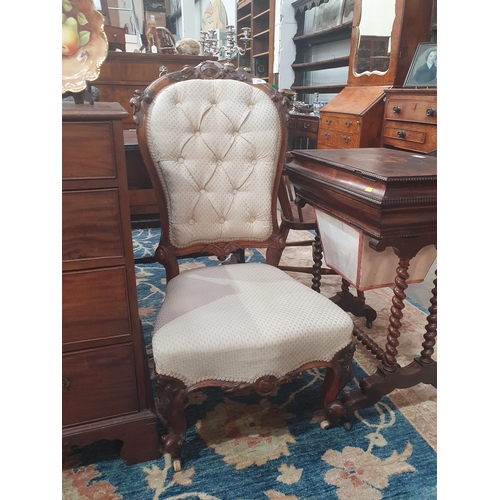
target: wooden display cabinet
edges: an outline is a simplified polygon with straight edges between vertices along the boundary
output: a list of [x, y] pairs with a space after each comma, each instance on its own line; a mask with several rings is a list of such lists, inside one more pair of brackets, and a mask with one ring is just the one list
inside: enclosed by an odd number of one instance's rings
[[238, 65], [244, 68], [256, 76], [266, 81], [267, 83], [272, 84], [274, 80], [273, 70], [274, 58], [275, 4], [275, 0], [240, 0], [237, 5], [237, 21], [236, 32], [238, 36], [242, 33], [242, 28], [246, 27], [250, 27], [252, 40], [250, 48], [244, 56], [240, 56]]

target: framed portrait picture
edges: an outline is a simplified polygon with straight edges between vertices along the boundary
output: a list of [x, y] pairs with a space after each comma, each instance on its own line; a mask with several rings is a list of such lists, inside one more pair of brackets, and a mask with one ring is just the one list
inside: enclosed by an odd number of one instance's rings
[[437, 87], [437, 43], [420, 43], [418, 46], [403, 86], [405, 88], [418, 88]]

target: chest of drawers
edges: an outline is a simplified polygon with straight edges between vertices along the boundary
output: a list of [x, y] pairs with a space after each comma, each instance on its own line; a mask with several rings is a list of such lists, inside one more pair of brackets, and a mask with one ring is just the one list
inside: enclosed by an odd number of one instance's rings
[[391, 89], [386, 91], [386, 98], [381, 146], [387, 146], [422, 153], [429, 153], [437, 149], [437, 89]]
[[318, 136], [318, 149], [335, 149], [369, 147], [379, 147], [384, 105], [384, 87], [346, 87], [326, 105], [321, 109]]
[[159, 454], [154, 405], [137, 302], [124, 148], [122, 119], [129, 114], [117, 103], [96, 102], [93, 106], [86, 104], [63, 103], [62, 116], [62, 323], [62, 404], [63, 442], [81, 446], [100, 439], [122, 441], [121, 455], [129, 464], [155, 459]]

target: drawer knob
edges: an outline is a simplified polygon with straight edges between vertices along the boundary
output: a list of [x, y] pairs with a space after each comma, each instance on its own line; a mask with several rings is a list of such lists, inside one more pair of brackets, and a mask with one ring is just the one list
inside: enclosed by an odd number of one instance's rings
[[329, 138], [332, 136], [330, 135], [332, 134], [328, 133], [325, 132], [324, 134], [325, 138]]
[[398, 114], [402, 111], [401, 110], [400, 106], [394, 106], [393, 109], [393, 113]]
[[350, 121], [348, 122], [347, 120], [344, 122], [345, 126], [350, 127], [352, 125], [352, 121]]
[[62, 392], [67, 392], [69, 388], [70, 384], [70, 380], [66, 378], [63, 377], [62, 380]]
[[348, 142], [351, 140], [350, 135], [349, 137], [347, 136], [343, 136], [343, 141], [347, 143]]
[[310, 122], [304, 122], [303, 125], [304, 128], [307, 129], [310, 127]]
[[429, 117], [435, 116], [434, 115], [435, 111], [436, 110], [432, 108], [428, 108], [426, 111], [426, 115]]
[[398, 138], [402, 138], [401, 139], [405, 138], [406, 134], [407, 133], [403, 130], [398, 130], [397, 133]]
[[161, 77], [168, 73], [168, 69], [165, 65], [161, 65], [159, 68], [159, 77]]
[[332, 123], [332, 119], [330, 119], [326, 118], [325, 121], [326, 124], [330, 124]]

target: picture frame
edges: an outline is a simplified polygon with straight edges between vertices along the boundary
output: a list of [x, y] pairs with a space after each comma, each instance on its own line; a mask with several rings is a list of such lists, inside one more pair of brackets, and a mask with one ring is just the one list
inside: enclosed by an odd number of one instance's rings
[[339, 25], [342, 21], [342, 15], [344, 7], [344, 0], [329, 0], [329, 2], [320, 5], [314, 9], [313, 32], [314, 33]]
[[437, 88], [437, 42], [427, 42], [425, 43], [420, 43], [417, 48], [404, 83], [403, 88]]

